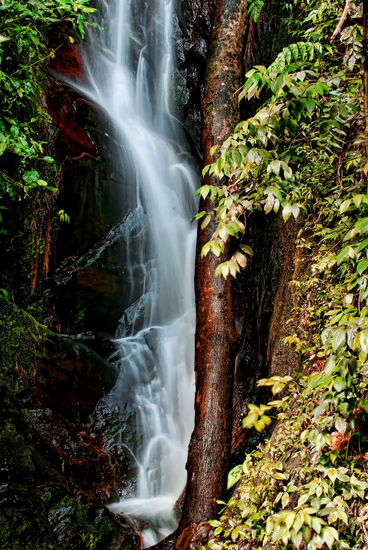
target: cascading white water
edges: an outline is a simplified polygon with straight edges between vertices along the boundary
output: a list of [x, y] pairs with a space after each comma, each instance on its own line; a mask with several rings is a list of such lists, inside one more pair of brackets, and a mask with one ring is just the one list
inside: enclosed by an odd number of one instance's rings
[[174, 505], [185, 485], [185, 465], [188, 445], [194, 421], [194, 390], [193, 367], [195, 314], [193, 281], [196, 228], [189, 221], [196, 211], [195, 190], [198, 182], [180, 125], [173, 113], [174, 75], [173, 27], [175, 0], [107, 0], [101, 8], [103, 31], [91, 32], [90, 44], [84, 53], [85, 78], [74, 85], [100, 108], [107, 120], [116, 145], [114, 177], [121, 177], [124, 195], [123, 252], [129, 298], [116, 337], [117, 354], [120, 365], [120, 373], [117, 384], [104, 402], [129, 416], [137, 443], [130, 449], [137, 463], [136, 495], [109, 506], [115, 512], [125, 512], [148, 526], [143, 530], [145, 546], [153, 544], [171, 532], [176, 526]]

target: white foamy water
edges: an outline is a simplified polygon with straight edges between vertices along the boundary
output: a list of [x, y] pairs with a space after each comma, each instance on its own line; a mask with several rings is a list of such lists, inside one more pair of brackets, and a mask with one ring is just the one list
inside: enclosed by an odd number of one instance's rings
[[93, 30], [84, 53], [85, 79], [72, 84], [91, 101], [95, 103], [106, 118], [114, 145], [114, 179], [121, 178], [124, 208], [122, 213], [123, 269], [126, 273], [126, 306], [115, 338], [120, 374], [115, 387], [105, 399], [105, 405], [123, 416], [136, 442], [129, 448], [136, 461], [137, 477], [135, 496], [111, 504], [110, 509], [117, 513], [125, 512], [145, 525], [143, 532], [146, 546], [152, 545], [176, 528], [174, 505], [185, 485], [187, 449], [194, 421], [194, 378], [193, 371], [195, 312], [193, 283], [196, 228], [189, 222], [198, 209], [194, 195], [198, 182], [182, 129], [173, 113], [173, 99], [175, 91], [173, 28], [175, 0], [108, 0], [101, 7], [103, 31]]

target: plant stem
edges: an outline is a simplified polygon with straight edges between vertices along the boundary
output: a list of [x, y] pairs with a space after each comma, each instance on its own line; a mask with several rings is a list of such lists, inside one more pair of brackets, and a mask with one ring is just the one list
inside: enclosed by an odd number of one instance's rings
[[332, 35], [331, 36], [331, 41], [335, 40], [340, 33], [345, 22], [347, 18], [351, 5], [351, 0], [347, 0], [341, 17], [338, 24], [335, 29]]

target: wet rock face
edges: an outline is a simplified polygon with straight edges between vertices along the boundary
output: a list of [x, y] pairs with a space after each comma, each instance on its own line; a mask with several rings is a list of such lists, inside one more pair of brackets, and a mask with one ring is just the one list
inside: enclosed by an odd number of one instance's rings
[[111, 389], [116, 379], [116, 372], [112, 366], [87, 347], [77, 342], [54, 335], [42, 339], [38, 346], [36, 367], [31, 378], [25, 374], [24, 382], [31, 393], [29, 418], [34, 430], [33, 440], [37, 453], [36, 461], [49, 475], [50, 479], [55, 478], [55, 469], [83, 494], [94, 501], [104, 502], [116, 498], [117, 492], [127, 472], [127, 463], [123, 454], [115, 448], [105, 449], [107, 434], [92, 425], [89, 418], [101, 397]]
[[71, 340], [55, 336], [45, 340], [39, 350], [37, 356], [37, 363], [36, 386], [38, 392], [42, 397], [46, 406], [51, 406], [56, 411], [72, 421], [79, 419], [85, 421], [93, 411], [98, 400], [113, 387], [117, 374], [113, 366], [105, 361], [94, 352], [82, 344]]
[[3, 461], [0, 472], [0, 548], [10, 548], [91, 549], [138, 549], [142, 546], [140, 536], [132, 523], [126, 518], [113, 516], [100, 504], [116, 498], [116, 491], [126, 473], [126, 460], [113, 450], [106, 452], [106, 434], [92, 427], [88, 417], [98, 399], [110, 388], [114, 381], [114, 374], [107, 367], [105, 362], [87, 349], [52, 333], [30, 315], [4, 299], [0, 299], [0, 323], [3, 328], [0, 335], [0, 452]]
[[124, 305], [124, 282], [118, 230], [114, 232], [114, 227], [121, 223], [122, 201], [121, 182], [106, 177], [106, 164], [113, 165], [114, 144], [109, 142], [107, 135], [109, 129], [104, 127], [104, 122], [91, 104], [65, 84], [61, 78], [72, 79], [82, 76], [83, 68], [79, 47], [68, 40], [68, 28], [60, 25], [52, 39], [55, 52], [50, 68], [53, 79], [45, 93], [45, 103], [55, 128], [50, 133], [51, 148], [59, 167], [59, 191], [56, 209], [64, 210], [70, 218], [69, 223], [59, 223], [59, 231], [53, 235], [48, 273], [44, 291], [45, 307], [48, 325], [54, 330], [73, 335], [80, 334], [82, 339], [104, 356], [111, 354], [111, 348], [108, 339], [113, 337]]
[[5, 300], [0, 300], [0, 322], [3, 327], [1, 338], [1, 347], [4, 351], [0, 357], [0, 394], [1, 398], [0, 453], [9, 467], [3, 471], [19, 477], [19, 469], [32, 472], [35, 463], [47, 480], [63, 479], [66, 485], [70, 483], [80, 492], [87, 494], [94, 500], [104, 501], [112, 498], [126, 473], [127, 466], [123, 455], [117, 455], [115, 449], [108, 453], [104, 448], [107, 435], [100, 430], [94, 429], [89, 420], [96, 403], [114, 384], [116, 374], [111, 366], [86, 347], [52, 333], [38, 323], [29, 315]]
[[58, 80], [52, 80], [51, 86], [46, 95], [47, 99], [47, 109], [51, 117], [53, 123], [59, 130], [65, 143], [64, 148], [67, 147], [72, 154], [76, 157], [80, 156], [96, 156], [97, 152], [96, 148], [87, 132], [85, 125], [85, 119], [88, 112], [88, 104], [75, 93], [67, 89]]

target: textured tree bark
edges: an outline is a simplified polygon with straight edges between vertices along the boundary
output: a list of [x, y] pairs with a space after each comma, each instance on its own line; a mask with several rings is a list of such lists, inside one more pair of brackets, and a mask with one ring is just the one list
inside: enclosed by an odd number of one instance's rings
[[[216, 501], [223, 491], [231, 448], [232, 398], [235, 345], [237, 341], [237, 334], [234, 328], [232, 308], [231, 281], [214, 277], [215, 268], [224, 258], [216, 258], [211, 252], [203, 260], [200, 254], [202, 246], [210, 238], [213, 228], [210, 224], [205, 230], [199, 231], [195, 280], [197, 315], [195, 368], [196, 374], [195, 425], [190, 444], [187, 465], [188, 479], [182, 515], [175, 547], [179, 550], [198, 547], [206, 533], [206, 528], [200, 525], [216, 514]], [[242, 59], [246, 26], [246, 14], [247, 4], [245, 0], [217, 0], [215, 10], [204, 97], [202, 103], [204, 165], [211, 162], [210, 149], [216, 143], [220, 144], [233, 129], [239, 118], [238, 102], [235, 92], [240, 87], [242, 74]], [[211, 210], [211, 203], [203, 200], [199, 210]], [[207, 179], [206, 183], [217, 184]]]

